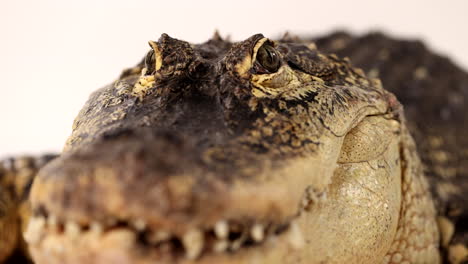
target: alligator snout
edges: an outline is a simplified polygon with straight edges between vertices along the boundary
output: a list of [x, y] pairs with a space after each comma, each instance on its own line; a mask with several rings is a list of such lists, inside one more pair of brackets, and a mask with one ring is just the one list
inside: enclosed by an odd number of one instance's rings
[[[264, 242], [267, 237], [295, 231], [292, 220], [296, 215], [303, 190], [294, 195], [287, 194], [292, 191], [274, 181], [266, 182], [246, 176], [261, 168], [245, 166], [243, 171], [234, 168], [228, 148], [217, 149], [213, 148], [203, 150], [187, 137], [174, 131], [155, 131], [149, 128], [137, 130], [123, 130], [105, 134], [96, 142], [63, 155], [42, 169], [32, 190], [34, 216], [27, 235], [32, 243], [49, 243], [41, 240], [46, 232], [49, 237], [69, 237], [100, 233], [110, 235], [125, 231], [121, 235], [146, 247], [157, 247], [167, 242], [173, 249], [171, 255], [182, 255], [189, 258], [196, 258], [204, 251], [230, 251]], [[292, 237], [293, 244], [301, 245], [297, 232]]]
[[158, 226], [170, 224], [170, 228], [179, 229], [182, 222], [197, 220], [193, 213], [204, 214], [226, 202], [221, 194], [226, 192], [226, 184], [219, 178], [212, 177], [203, 169], [204, 165], [195, 148], [187, 138], [170, 132], [155, 132], [150, 129], [137, 131], [126, 130], [105, 134], [95, 143], [62, 156], [43, 170], [36, 185], [42, 185], [42, 188], [34, 188], [34, 196], [38, 198], [36, 205], [41, 209], [39, 202], [43, 194], [49, 208], [45, 208], [45, 212], [56, 213], [67, 219], [72, 219], [78, 222], [98, 221], [102, 222], [119, 220], [130, 221], [143, 220], [149, 224]]

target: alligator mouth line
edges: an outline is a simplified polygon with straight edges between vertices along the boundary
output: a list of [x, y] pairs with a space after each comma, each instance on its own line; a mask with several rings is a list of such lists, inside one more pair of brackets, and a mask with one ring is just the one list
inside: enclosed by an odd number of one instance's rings
[[294, 248], [299, 249], [304, 245], [304, 239], [297, 223], [297, 218], [314, 203], [324, 199], [326, 195], [315, 196], [307, 187], [297, 215], [287, 222], [283, 223], [249, 220], [220, 220], [211, 227], [202, 229], [191, 229], [180, 235], [163, 230], [155, 230], [148, 227], [143, 220], [123, 221], [112, 220], [106, 223], [100, 222], [94, 222], [85, 225], [81, 225], [73, 221], [59, 221], [57, 217], [49, 214], [38, 214], [32, 217], [24, 237], [28, 242], [35, 245], [46, 246], [41, 244], [46, 236], [55, 236], [70, 241], [76, 241], [83, 237], [91, 237], [98, 239], [107, 236], [113, 236], [119, 242], [124, 242], [132, 241], [132, 246], [147, 252], [151, 251], [152, 255], [168, 257], [175, 259], [185, 258], [191, 260], [195, 260], [214, 253], [234, 254], [244, 249], [260, 247], [267, 242], [282, 237]]

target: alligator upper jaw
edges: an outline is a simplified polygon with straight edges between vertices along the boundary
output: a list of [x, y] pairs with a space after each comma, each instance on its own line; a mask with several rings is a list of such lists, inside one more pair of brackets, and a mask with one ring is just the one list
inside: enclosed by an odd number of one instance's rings
[[180, 237], [165, 231], [150, 231], [144, 225], [134, 226], [122, 222], [105, 228], [100, 224], [94, 223], [90, 226], [79, 226], [76, 222], [69, 221], [64, 223], [58, 222], [54, 216], [45, 217], [37, 216], [31, 219], [26, 235], [26, 240], [30, 243], [35, 256], [51, 255], [57, 258], [57, 263], [83, 263], [84, 259], [88, 258], [92, 259], [91, 263], [110, 263], [108, 259], [117, 257], [127, 259], [129, 263], [138, 263], [138, 259], [145, 263], [155, 261], [159, 263], [180, 263], [186, 261], [193, 261], [197, 263], [229, 263], [230, 258], [239, 259], [248, 258], [251, 254], [259, 251], [270, 254], [272, 250], [278, 250], [279, 245], [290, 250], [300, 250], [304, 245], [304, 239], [295, 219], [281, 225], [264, 225], [259, 223], [249, 222], [220, 221], [210, 229], [193, 229], [188, 231]]
[[[35, 199], [35, 213], [29, 225], [26, 238], [38, 255], [47, 252], [60, 255], [58, 263], [74, 263], [65, 258], [81, 258], [73, 252], [87, 252], [92, 255], [98, 251], [104, 253], [92, 258], [94, 263], [109, 263], [108, 256], [125, 251], [124, 258], [128, 258], [131, 264], [135, 258], [146, 261], [163, 259], [169, 263], [176, 261], [196, 260], [196, 263], [219, 263], [220, 259], [226, 264], [229, 259], [224, 260], [225, 256], [235, 255], [244, 258], [259, 249], [263, 251], [275, 251], [279, 244], [294, 249], [300, 249], [304, 242], [296, 222], [302, 207], [312, 203], [314, 196], [304, 196], [307, 190], [305, 186], [291, 190], [275, 183], [250, 186], [246, 184], [235, 183], [232, 187], [221, 186], [217, 191], [225, 191], [224, 196], [219, 193], [214, 194], [210, 193], [208, 198], [218, 198], [200, 201], [199, 210], [172, 212], [169, 209], [168, 214], [159, 213], [160, 208], [155, 207], [156, 214], [148, 207], [139, 203], [135, 200], [129, 199], [127, 207], [128, 211], [119, 215], [117, 211], [104, 207], [107, 203], [96, 205], [89, 204], [79, 207], [70, 203], [69, 207], [49, 201]], [[111, 201], [114, 197], [106, 197], [110, 193], [102, 189], [103, 201]], [[91, 189], [78, 189], [77, 192], [91, 193]], [[95, 210], [85, 211], [91, 206], [101, 206]], [[52, 190], [46, 185], [41, 185], [47, 190]], [[82, 201], [87, 202], [86, 198], [81, 197]], [[132, 252], [141, 252], [137, 256]], [[143, 213], [146, 207], [147, 214]], [[40, 197], [36, 192], [35, 197]]]
[[87, 230], [82, 230], [66, 227], [62, 230], [58, 230], [48, 223], [44, 223], [44, 218], [32, 218], [30, 226], [26, 235], [34, 260], [38, 263], [92, 263], [96, 264], [107, 263], [165, 263], [169, 264], [192, 263], [211, 263], [249, 263], [254, 258], [262, 257], [262, 261], [274, 258], [282, 255], [303, 249], [305, 243], [300, 230], [295, 221], [283, 227], [277, 232], [265, 232], [261, 238], [257, 228], [252, 228], [248, 234], [240, 234], [234, 231], [228, 232], [226, 238], [218, 237], [223, 235], [221, 227], [217, 226], [215, 231], [197, 233], [193, 231], [187, 233], [181, 238], [166, 238], [162, 237], [156, 242], [149, 242], [144, 239], [145, 232], [123, 227], [118, 227], [108, 230], [100, 230], [93, 227]]
[[321, 155], [293, 158], [286, 161], [274, 161], [260, 157], [258, 161], [254, 161], [255, 166], [243, 166], [243, 171], [232, 171], [227, 168], [213, 169], [203, 165], [197, 157], [205, 156], [194, 151], [192, 145], [157, 134], [152, 134], [143, 140], [139, 137], [125, 137], [117, 144], [113, 141], [105, 141], [62, 156], [53, 161], [41, 170], [33, 186], [31, 193], [33, 216], [26, 235], [29, 243], [41, 253], [60, 245], [80, 251], [76, 239], [91, 237], [96, 234], [106, 234], [97, 240], [109, 241], [116, 239], [110, 247], [118, 248], [131, 241], [132, 246], [152, 252], [160, 257], [168, 255], [193, 259], [219, 251], [230, 253], [253, 246], [283, 237], [293, 245], [300, 245], [294, 220], [299, 214], [307, 187], [312, 185], [317, 195], [324, 191], [332, 174], [338, 153], [328, 153], [336, 159], [321, 159]]

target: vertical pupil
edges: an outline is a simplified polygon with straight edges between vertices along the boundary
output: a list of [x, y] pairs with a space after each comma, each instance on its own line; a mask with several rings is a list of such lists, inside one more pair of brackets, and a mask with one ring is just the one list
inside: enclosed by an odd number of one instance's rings
[[266, 63], [267, 64], [271, 64], [273, 60], [271, 51], [270, 50], [268, 46], [263, 49], [263, 59]]
[[269, 65], [271, 63], [273, 59], [272, 60], [272, 55], [270, 51], [268, 50], [270, 49], [265, 48], [266, 54], [266, 58]]
[[268, 58], [270, 64], [274, 64], [275, 57], [275, 53], [271, 51], [270, 47], [269, 47], [265, 50], [267, 50]]

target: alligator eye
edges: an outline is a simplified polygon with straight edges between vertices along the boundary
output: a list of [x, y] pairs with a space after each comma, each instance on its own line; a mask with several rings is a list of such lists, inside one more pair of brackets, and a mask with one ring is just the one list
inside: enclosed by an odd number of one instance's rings
[[145, 65], [148, 74], [152, 74], [155, 70], [155, 55], [154, 50], [150, 50], [147, 54], [145, 60]]
[[277, 72], [281, 65], [281, 60], [278, 53], [277, 52], [274, 47], [273, 47], [267, 43], [265, 43], [258, 49], [256, 57], [256, 62], [268, 73], [272, 73]]

